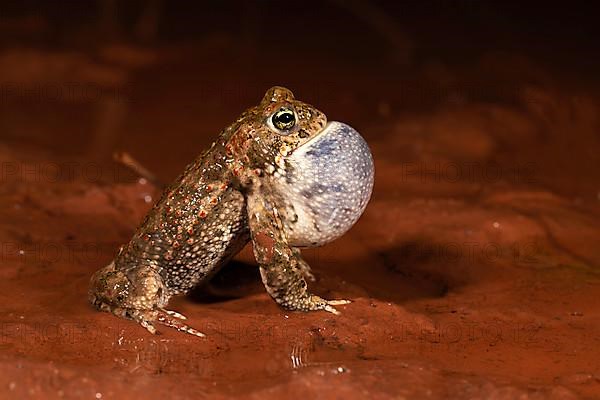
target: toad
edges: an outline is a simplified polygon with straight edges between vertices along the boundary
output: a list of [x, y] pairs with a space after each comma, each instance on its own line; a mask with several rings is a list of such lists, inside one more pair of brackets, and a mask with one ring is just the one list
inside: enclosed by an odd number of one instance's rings
[[291, 91], [281, 86], [269, 89], [260, 103], [242, 113], [236, 121], [223, 130], [211, 147], [190, 164], [180, 176], [166, 189], [158, 202], [152, 208], [127, 245], [121, 247], [113, 262], [92, 275], [88, 299], [97, 308], [137, 322], [153, 334], [157, 323], [197, 336], [204, 335], [185, 323], [185, 316], [165, 308], [172, 296], [186, 293], [199, 284], [206, 281], [250, 241], [266, 291], [282, 307], [289, 310], [306, 311], [322, 310], [337, 314], [336, 306], [347, 304], [349, 300], [328, 300], [310, 293], [306, 280], [314, 280], [309, 266], [301, 256], [300, 249], [323, 245], [339, 237], [352, 227], [363, 212], [371, 196], [374, 178], [374, 165], [369, 147], [357, 131], [342, 122], [328, 121], [323, 113], [312, 106], [295, 99]]

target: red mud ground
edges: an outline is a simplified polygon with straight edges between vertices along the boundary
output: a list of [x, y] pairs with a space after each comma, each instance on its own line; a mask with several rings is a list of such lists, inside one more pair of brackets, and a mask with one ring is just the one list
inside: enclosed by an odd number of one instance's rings
[[[470, 70], [444, 71], [435, 65], [418, 76], [406, 76], [421, 97], [411, 109], [404, 94], [385, 86], [386, 77], [354, 71], [336, 81], [353, 82], [351, 87], [310, 80], [303, 67], [272, 75], [267, 66], [251, 79], [235, 75], [235, 67], [198, 77], [197, 70], [211, 68], [205, 60], [190, 61], [185, 49], [176, 58], [166, 50], [161, 59], [129, 77], [128, 101], [88, 102], [12, 100], [4, 103], [1, 116], [5, 140], [0, 148], [2, 167], [0, 207], [2, 254], [0, 276], [0, 392], [4, 398], [189, 398], [281, 398], [285, 396], [320, 398], [592, 399], [600, 396], [600, 312], [599, 101], [592, 91], [554, 83], [529, 86], [485, 58]], [[158, 191], [95, 151], [99, 148], [127, 150], [163, 180], [170, 180], [244, 108], [257, 102], [267, 87], [275, 83], [288, 85], [301, 98], [317, 105], [331, 117], [356, 125], [371, 145], [376, 163], [376, 182], [372, 201], [356, 226], [338, 242], [306, 253], [319, 279], [313, 290], [327, 297], [354, 299], [340, 314], [287, 312], [277, 307], [264, 291], [248, 248], [217, 276], [211, 286], [172, 301], [172, 308], [188, 315], [190, 324], [208, 335], [202, 340], [166, 329], [156, 337], [135, 324], [92, 309], [85, 296], [90, 275], [111, 260], [119, 245], [127, 241]], [[476, 84], [491, 77], [519, 89], [502, 101], [481, 101], [446, 89], [431, 75]], [[334, 66], [322, 63], [315, 76], [338, 74]], [[217, 40], [204, 44], [207, 52], [228, 45]], [[121, 79], [120, 74], [94, 70], [109, 81]], [[128, 62], [149, 62], [135, 51]], [[106, 139], [102, 132], [113, 129], [120, 133]], [[473, 70], [484, 76], [473, 79]]]

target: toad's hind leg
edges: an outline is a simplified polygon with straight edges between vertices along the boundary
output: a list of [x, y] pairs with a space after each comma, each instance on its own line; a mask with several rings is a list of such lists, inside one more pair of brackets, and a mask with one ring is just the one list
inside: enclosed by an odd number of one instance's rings
[[299, 255], [299, 251], [294, 249], [288, 244], [282, 229], [282, 223], [275, 207], [272, 206], [264, 196], [248, 196], [248, 211], [249, 215], [248, 222], [251, 231], [254, 253], [258, 263], [263, 282], [267, 291], [276, 302], [283, 307], [290, 310], [307, 311], [323, 310], [336, 314], [340, 314], [333, 306], [348, 304], [350, 300], [327, 300], [312, 294], [307, 289], [307, 284], [304, 277], [310, 270], [305, 262]]
[[124, 271], [117, 269], [113, 262], [106, 267], [96, 272], [91, 278], [89, 296], [90, 302], [99, 309], [113, 314], [119, 317], [136, 321], [153, 335], [159, 333], [153, 323], [158, 323], [195, 336], [204, 337], [202, 333], [182, 322], [186, 317], [175, 311], [168, 310], [164, 308], [170, 297], [161, 277], [153, 268], [147, 266], [135, 267]]

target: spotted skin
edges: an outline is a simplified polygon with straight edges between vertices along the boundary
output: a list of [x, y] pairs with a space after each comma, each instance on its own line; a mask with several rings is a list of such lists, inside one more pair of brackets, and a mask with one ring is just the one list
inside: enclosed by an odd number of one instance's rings
[[[266, 94], [258, 106], [248, 109], [231, 125], [224, 130], [212, 147], [188, 166], [156, 203], [127, 245], [121, 247], [114, 261], [94, 274], [90, 283], [89, 300], [97, 308], [137, 322], [152, 333], [156, 333], [155, 322], [198, 336], [204, 335], [182, 322], [187, 318], [178, 313], [164, 308], [173, 295], [184, 294], [210, 277], [251, 240], [265, 289], [277, 303], [286, 309], [304, 311], [323, 310], [338, 314], [335, 305], [348, 304], [348, 300], [327, 300], [308, 292], [306, 279], [315, 280], [308, 265], [302, 258], [298, 247], [321, 245], [343, 234], [361, 215], [371, 194], [373, 182], [372, 158], [367, 146], [355, 131], [340, 123], [328, 123], [324, 114], [313, 107], [297, 100], [289, 90], [281, 87], [272, 87]], [[337, 171], [314, 160], [335, 156], [334, 148], [355, 155], [342, 163], [347, 170], [361, 167], [367, 171], [359, 173], [360, 183], [351, 177], [331, 178], [325, 171]], [[346, 139], [336, 142], [319, 139], [320, 135], [338, 137], [341, 128], [354, 133], [359, 142], [344, 145]], [[301, 158], [293, 154], [305, 145], [305, 150]], [[313, 181], [316, 176], [324, 181], [320, 187]]]

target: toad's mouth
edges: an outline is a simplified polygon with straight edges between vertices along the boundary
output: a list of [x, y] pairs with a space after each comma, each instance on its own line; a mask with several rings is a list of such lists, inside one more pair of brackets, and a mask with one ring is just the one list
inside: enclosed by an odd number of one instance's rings
[[[324, 149], [322, 144], [324, 139], [336, 137], [358, 137], [362, 138], [358, 131], [344, 123], [336, 121], [328, 121], [324, 128], [298, 147], [296, 149], [293, 153], [305, 153], [312, 149], [313, 151], [321, 147], [323, 152], [331, 149], [325, 148]], [[327, 145], [332, 142], [332, 140], [326, 140]]]

